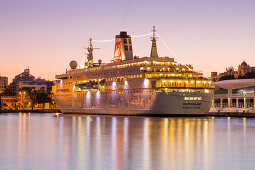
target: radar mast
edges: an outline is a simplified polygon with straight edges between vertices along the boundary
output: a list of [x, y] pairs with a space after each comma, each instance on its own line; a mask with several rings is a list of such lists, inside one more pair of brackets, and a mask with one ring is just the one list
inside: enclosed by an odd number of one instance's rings
[[93, 67], [94, 64], [93, 59], [93, 50], [96, 49], [100, 49], [98, 48], [93, 48], [92, 42], [92, 38], [89, 39], [89, 44], [87, 48], [87, 53], [88, 51], [87, 56], [87, 62], [84, 64], [88, 67]]

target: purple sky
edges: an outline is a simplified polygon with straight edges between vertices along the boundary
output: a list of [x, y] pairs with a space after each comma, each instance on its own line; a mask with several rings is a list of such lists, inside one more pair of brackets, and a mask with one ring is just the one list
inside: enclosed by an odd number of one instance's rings
[[[213, 71], [223, 72], [227, 66], [234, 66], [235, 68], [245, 59], [250, 65], [255, 66], [255, 0], [189, 0], [185, 1], [181, 0], [139, 0], [111, 0], [107, 1], [91, 0], [68, 0], [0, 0], [0, 55], [1, 59], [0, 66], [0, 75], [7, 76], [11, 79], [29, 65], [32, 75], [48, 79], [53, 80], [56, 74], [63, 73], [71, 60], [76, 60], [79, 64], [82, 60], [86, 51], [82, 48], [87, 46], [88, 38], [92, 37], [100, 40], [111, 39], [122, 30], [126, 30], [130, 35], [139, 35], [149, 33], [154, 24], [159, 34], [182, 63], [192, 64], [196, 70], [200, 70], [207, 76]], [[100, 57], [104, 62], [108, 62], [113, 58], [114, 42], [106, 43], [94, 43], [94, 47], [101, 47], [94, 54], [96, 62]], [[149, 56], [151, 43], [148, 37], [133, 39], [133, 44], [134, 54], [140, 56]], [[158, 51], [160, 56], [172, 56], [172, 55], [158, 39]]]

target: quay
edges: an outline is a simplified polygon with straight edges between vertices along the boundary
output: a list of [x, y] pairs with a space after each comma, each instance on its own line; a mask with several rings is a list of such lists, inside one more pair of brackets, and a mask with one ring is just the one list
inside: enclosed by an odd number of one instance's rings
[[205, 115], [208, 116], [223, 117], [246, 117], [255, 118], [255, 112], [252, 112], [248, 110], [247, 111], [239, 112], [238, 111], [232, 112], [221, 111], [215, 112], [210, 112], [207, 114]]
[[52, 109], [32, 109], [34, 110], [30, 109], [21, 109], [11, 110], [13, 109], [0, 110], [0, 113], [21, 113], [19, 112], [26, 113], [59, 113], [61, 112], [60, 109], [56, 108]]

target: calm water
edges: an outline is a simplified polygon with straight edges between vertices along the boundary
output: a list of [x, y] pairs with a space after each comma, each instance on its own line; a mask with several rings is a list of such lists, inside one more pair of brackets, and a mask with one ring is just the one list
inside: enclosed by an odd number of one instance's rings
[[55, 117], [51, 114], [23, 114], [0, 114], [0, 169], [22, 169], [26, 170], [35, 169], [84, 169], [91, 170], [95, 169], [102, 170], [125, 170], [138, 169], [144, 170], [169, 169], [185, 169], [189, 170], [208, 169], [216, 170], [223, 169], [255, 169], [255, 119], [235, 118], [166, 118], [132, 117], [92, 116], [75, 116], [71, 115], [60, 117]]

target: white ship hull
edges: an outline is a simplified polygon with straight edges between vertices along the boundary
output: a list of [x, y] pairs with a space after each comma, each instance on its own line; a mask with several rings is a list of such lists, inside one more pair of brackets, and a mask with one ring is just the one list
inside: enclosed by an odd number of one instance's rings
[[[210, 108], [212, 95], [211, 93], [203, 93], [197, 92], [189, 93], [171, 92], [167, 93], [163, 92], [157, 92], [146, 90], [139, 91], [129, 91], [117, 92], [117, 91], [98, 93], [100, 92], [94, 92], [72, 93], [65, 95], [54, 95], [54, 99], [60, 108], [62, 113], [83, 114], [99, 114], [122, 115], [177, 115], [200, 115], [207, 114]], [[201, 100], [195, 100], [199, 98]], [[186, 100], [191, 99], [193, 100]]]

